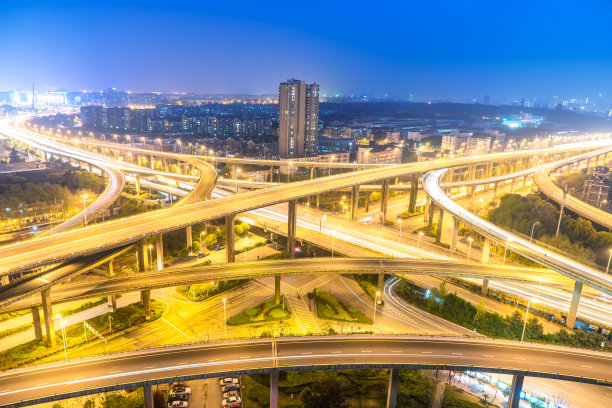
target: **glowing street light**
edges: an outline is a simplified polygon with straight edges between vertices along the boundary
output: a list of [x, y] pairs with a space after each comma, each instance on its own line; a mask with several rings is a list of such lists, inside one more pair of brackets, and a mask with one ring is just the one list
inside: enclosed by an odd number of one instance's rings
[[400, 218], [398, 221], [399, 224], [399, 228], [398, 241], [401, 241], [402, 229], [402, 221]]
[[83, 194], [82, 197], [83, 207], [84, 217], [85, 225], [87, 228], [87, 214], [85, 204], [85, 200], [88, 196], [87, 194]]
[[541, 223], [538, 221], [537, 221], [533, 223], [530, 237], [530, 243], [532, 242], [534, 231], [535, 226]]
[[375, 296], [374, 309], [373, 321], [372, 330], [372, 334], [375, 335], [375, 328], [376, 316], [378, 300], [378, 297], [382, 295], [381, 294], [380, 291], [377, 291]]
[[608, 274], [610, 266], [610, 262], [612, 259], [612, 247], [610, 250], [610, 254], [609, 259], [607, 265], [606, 271], [606, 275]]
[[533, 301], [535, 304], [535, 299], [529, 299], [525, 316], [524, 323], [524, 324], [521, 337], [520, 342], [522, 342], [524, 337], [526, 325], [527, 320], [530, 306], [530, 303]]
[[506, 241], [504, 250], [504, 254], [502, 266], [505, 266], [506, 257], [508, 245], [510, 241], [510, 239], [509, 237]]
[[421, 239], [424, 234], [421, 230], [418, 235], [419, 235], [418, 240], [417, 247], [420, 247], [420, 243]]
[[327, 219], [327, 214], [324, 214], [320, 219], [320, 234], [322, 231], [322, 222], [326, 221]]
[[467, 257], [467, 261], [469, 264], [471, 250], [473, 241], [473, 238], [471, 237], [468, 238], [469, 244], [469, 245]]
[[58, 319], [60, 322], [61, 329], [62, 333], [63, 341], [65, 356], [65, 361], [67, 361], [67, 350], [66, 337], [66, 333], [64, 325], [64, 322], [61, 314], [57, 314], [56, 316], [55, 314], [55, 319]]
[[150, 243], [148, 246], [149, 256], [149, 260], [148, 264], [149, 270], [151, 269], [152, 261], [152, 246]]

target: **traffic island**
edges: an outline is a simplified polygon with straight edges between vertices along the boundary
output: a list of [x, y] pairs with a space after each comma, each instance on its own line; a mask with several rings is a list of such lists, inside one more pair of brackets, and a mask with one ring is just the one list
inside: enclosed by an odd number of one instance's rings
[[[151, 318], [147, 320], [144, 307], [138, 303], [134, 303], [111, 312], [100, 315], [86, 321], [87, 325], [97, 333], [95, 333], [90, 329], [86, 329], [83, 321], [64, 327], [67, 351], [70, 355], [70, 350], [79, 346], [95, 342], [100, 342], [101, 338], [136, 326], [156, 319], [163, 315], [164, 307], [163, 303], [151, 300]], [[64, 344], [62, 333], [61, 324], [57, 321], [56, 329], [57, 347], [47, 349], [45, 341], [34, 340], [6, 350], [0, 353], [0, 371], [40, 362], [43, 359], [64, 358]]]
[[318, 318], [323, 319], [371, 325], [374, 321], [352, 306], [348, 306], [332, 295], [320, 289], [315, 289], [314, 292], [316, 308], [316, 313]]
[[206, 283], [183, 286], [179, 286], [175, 290], [191, 302], [200, 302], [218, 294], [219, 294], [238, 287], [248, 282], [250, 279], [238, 279], [240, 280], [212, 281]]
[[227, 321], [227, 325], [232, 326], [248, 325], [287, 320], [291, 318], [291, 313], [284, 303], [278, 304], [275, 303], [275, 298], [273, 297], [256, 307], [247, 309], [237, 315], [230, 317]]

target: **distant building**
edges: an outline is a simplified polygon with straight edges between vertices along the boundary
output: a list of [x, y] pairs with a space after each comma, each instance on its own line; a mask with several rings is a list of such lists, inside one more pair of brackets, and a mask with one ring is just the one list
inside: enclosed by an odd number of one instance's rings
[[402, 157], [402, 150], [394, 144], [379, 145], [373, 144], [369, 146], [358, 146], [357, 153], [357, 162], [361, 164], [400, 164]]
[[319, 106], [319, 84], [307, 84], [295, 79], [291, 79], [279, 85], [279, 126], [278, 135], [279, 153], [281, 158], [302, 157], [315, 154], [317, 150]]
[[336, 138], [321, 136], [319, 136], [317, 145], [318, 153], [323, 154], [341, 153], [346, 152], [351, 153], [355, 150], [356, 146], [356, 141], [351, 138], [336, 137]]

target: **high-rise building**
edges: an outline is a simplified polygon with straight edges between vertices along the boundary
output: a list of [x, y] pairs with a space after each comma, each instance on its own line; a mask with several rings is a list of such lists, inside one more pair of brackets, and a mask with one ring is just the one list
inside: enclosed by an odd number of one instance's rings
[[280, 158], [303, 157], [315, 154], [317, 149], [319, 105], [319, 84], [305, 84], [307, 83], [295, 79], [291, 79], [279, 85], [279, 129], [278, 137]]

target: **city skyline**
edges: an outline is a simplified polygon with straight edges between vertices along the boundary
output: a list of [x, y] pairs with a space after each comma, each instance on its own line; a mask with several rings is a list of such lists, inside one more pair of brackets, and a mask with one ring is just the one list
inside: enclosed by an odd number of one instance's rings
[[[553, 104], [553, 97], [610, 101], [612, 83], [607, 73], [612, 63], [612, 56], [604, 41], [610, 34], [609, 18], [612, 5], [596, 1], [591, 8], [573, 6], [568, 2], [558, 3], [555, 9], [522, 2], [509, 7], [474, 4], [468, 7], [445, 2], [435, 6], [392, 4], [374, 9], [352, 8], [345, 5], [296, 4], [280, 7], [277, 2], [254, 6], [242, 2], [231, 9], [216, 5], [199, 6], [191, 2], [180, 2], [179, 7], [151, 1], [145, 9], [137, 1], [126, 5], [91, 3], [72, 9], [71, 2], [57, 3], [40, 1], [25, 5], [15, 2], [3, 3], [3, 23], [1, 27], [0, 55], [21, 65], [3, 64], [0, 68], [0, 87], [28, 90], [33, 82], [41, 89], [99, 90], [113, 87], [135, 91], [188, 92], [215, 94], [274, 94], [277, 83], [285, 78], [296, 77], [321, 84], [321, 95], [363, 95], [408, 100], [412, 94], [417, 101], [444, 100], [460, 102], [483, 101], [487, 94], [493, 104], [504, 104], [521, 98], [543, 100]], [[303, 52], [311, 53], [315, 58], [300, 58]], [[420, 15], [432, 15], [431, 19], [419, 19]], [[113, 20], [113, 29], [104, 24]]]

